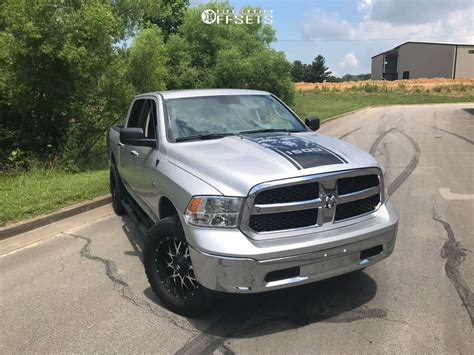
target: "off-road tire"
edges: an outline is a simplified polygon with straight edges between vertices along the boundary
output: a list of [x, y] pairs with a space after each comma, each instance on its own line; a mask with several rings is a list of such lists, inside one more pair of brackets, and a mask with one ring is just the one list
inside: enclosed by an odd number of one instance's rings
[[178, 216], [171, 216], [163, 219], [152, 228], [146, 238], [143, 251], [143, 262], [148, 280], [152, 289], [159, 299], [167, 308], [176, 313], [186, 316], [196, 316], [206, 311], [210, 304], [212, 297], [211, 291], [204, 288], [196, 281], [189, 254], [189, 248]]
[[115, 165], [111, 165], [110, 170], [110, 190], [112, 198], [112, 205], [114, 212], [118, 215], [125, 215], [126, 211], [121, 201], [126, 197], [126, 193], [127, 193], [119, 175], [118, 171]]

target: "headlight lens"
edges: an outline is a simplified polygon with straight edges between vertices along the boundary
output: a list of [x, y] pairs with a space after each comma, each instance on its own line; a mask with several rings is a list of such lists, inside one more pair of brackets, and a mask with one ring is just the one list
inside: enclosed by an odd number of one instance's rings
[[242, 203], [242, 198], [232, 197], [210, 196], [197, 196], [192, 198], [188, 205], [184, 216], [187, 222], [194, 225], [209, 227], [234, 228], [238, 226], [239, 215]]

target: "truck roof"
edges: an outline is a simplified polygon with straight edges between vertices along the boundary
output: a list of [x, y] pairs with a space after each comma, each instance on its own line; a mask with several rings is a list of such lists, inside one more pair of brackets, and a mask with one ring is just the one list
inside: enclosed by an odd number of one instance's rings
[[144, 95], [161, 95], [165, 99], [185, 98], [192, 97], [210, 96], [227, 95], [270, 95], [270, 93], [265, 91], [254, 90], [240, 89], [192, 89], [188, 90], [179, 90], [163, 91], [151, 92], [137, 95], [137, 97]]

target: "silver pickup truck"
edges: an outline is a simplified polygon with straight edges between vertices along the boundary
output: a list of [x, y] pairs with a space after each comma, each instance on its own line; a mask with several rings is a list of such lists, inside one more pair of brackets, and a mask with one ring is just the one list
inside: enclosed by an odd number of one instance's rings
[[147, 236], [143, 249], [144, 267], [151, 287], [163, 304], [175, 312], [186, 315], [194, 315], [206, 309], [216, 291], [241, 294], [267, 291], [300, 285], [363, 269], [384, 259], [393, 252], [398, 226], [398, 215], [385, 192], [382, 169], [372, 156], [358, 148], [335, 138], [314, 133], [319, 127], [319, 118], [307, 117], [304, 124], [293, 111], [275, 96], [265, 91], [220, 89], [216, 90], [190, 90], [146, 93], [135, 97], [123, 126], [113, 126], [109, 132], [110, 184], [116, 214], [128, 213]]

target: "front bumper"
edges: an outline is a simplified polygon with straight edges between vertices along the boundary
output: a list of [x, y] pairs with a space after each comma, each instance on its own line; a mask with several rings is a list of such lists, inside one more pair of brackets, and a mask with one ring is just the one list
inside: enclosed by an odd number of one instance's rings
[[[195, 244], [205, 237], [194, 233], [203, 230], [185, 226], [185, 231], [191, 246], [190, 251], [194, 271], [199, 282], [206, 288], [218, 291], [236, 293], [247, 293], [262, 292], [304, 284], [332, 277], [370, 266], [390, 256], [394, 249], [398, 225], [398, 214], [388, 200], [371, 219], [348, 226], [310, 235], [285, 239], [281, 241], [268, 241], [262, 242], [252, 241], [239, 231], [234, 231], [228, 243], [237, 238], [236, 233], [249, 242], [246, 246], [247, 252], [236, 255], [219, 255], [206, 249], [203, 243], [204, 249]], [[242, 245], [236, 244], [234, 250], [241, 249]], [[227, 238], [224, 234], [220, 238]]]

